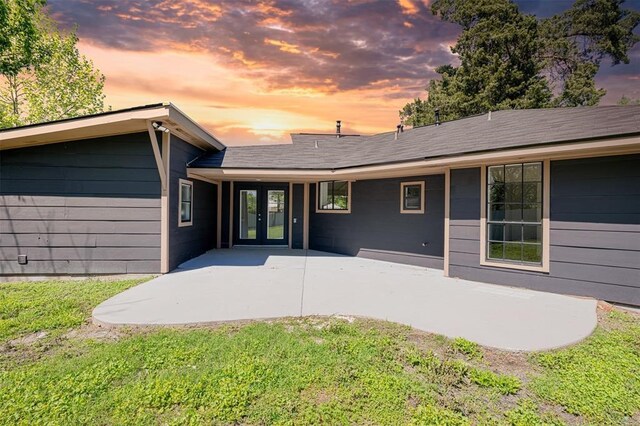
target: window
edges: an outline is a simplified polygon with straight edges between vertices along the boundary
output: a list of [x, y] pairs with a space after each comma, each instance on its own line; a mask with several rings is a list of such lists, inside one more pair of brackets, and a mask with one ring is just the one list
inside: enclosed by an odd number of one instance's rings
[[324, 182], [319, 182], [317, 186], [317, 212], [350, 213], [350, 194], [351, 184], [347, 181], [328, 181]]
[[505, 262], [526, 265], [542, 265], [543, 241], [543, 165], [539, 162], [533, 163], [511, 164], [487, 167], [486, 192], [486, 260]]
[[401, 182], [401, 213], [424, 213], [425, 209], [424, 188], [424, 182]]
[[248, 240], [257, 240], [257, 219], [258, 221], [257, 205], [258, 191], [254, 189], [250, 190], [239, 190], [239, 239]]
[[267, 228], [267, 239], [283, 240], [285, 237], [284, 227], [285, 217], [285, 190], [267, 190], [268, 207]]
[[179, 222], [179, 226], [190, 226], [193, 222], [192, 218], [193, 210], [193, 182], [181, 179], [179, 179], [179, 203], [180, 209]]

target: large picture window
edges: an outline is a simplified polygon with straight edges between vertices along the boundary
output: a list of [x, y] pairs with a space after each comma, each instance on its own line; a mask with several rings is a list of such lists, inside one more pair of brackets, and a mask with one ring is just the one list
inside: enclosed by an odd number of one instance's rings
[[319, 182], [317, 186], [318, 191], [317, 198], [317, 212], [339, 212], [346, 213], [350, 212], [350, 183], [347, 181], [327, 181], [323, 182]]
[[543, 201], [543, 167], [541, 162], [491, 166], [487, 167], [486, 230], [486, 260], [499, 261], [528, 265], [541, 265], [543, 248], [543, 225], [542, 221]]
[[192, 215], [193, 213], [193, 182], [181, 179], [179, 181], [179, 205], [180, 209], [179, 216], [179, 226], [188, 226], [192, 225], [193, 221]]

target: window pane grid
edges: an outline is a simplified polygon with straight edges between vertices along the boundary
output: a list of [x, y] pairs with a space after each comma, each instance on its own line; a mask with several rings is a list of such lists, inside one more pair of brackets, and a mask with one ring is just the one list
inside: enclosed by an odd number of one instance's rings
[[519, 263], [540, 264], [542, 260], [542, 163], [511, 164], [487, 167], [487, 224], [486, 232], [487, 258]]

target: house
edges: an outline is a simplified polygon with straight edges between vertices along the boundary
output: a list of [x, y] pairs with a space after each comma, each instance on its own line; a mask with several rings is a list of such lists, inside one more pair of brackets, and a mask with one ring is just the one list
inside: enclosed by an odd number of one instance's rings
[[244, 245], [265, 245], [325, 251], [442, 269], [446, 276], [640, 305], [640, 106], [617, 106], [499, 111], [434, 125], [367, 136], [341, 134], [339, 125], [331, 134], [292, 134], [292, 144], [227, 147], [170, 103], [152, 105], [0, 131], [0, 275], [165, 273], [206, 250]]

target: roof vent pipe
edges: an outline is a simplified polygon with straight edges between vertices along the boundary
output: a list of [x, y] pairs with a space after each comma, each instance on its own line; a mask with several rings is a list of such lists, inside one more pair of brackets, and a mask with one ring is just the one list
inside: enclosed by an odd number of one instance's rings
[[341, 120], [336, 120], [336, 137], [338, 138], [340, 137], [341, 127]]
[[399, 134], [402, 130], [400, 129], [402, 129], [402, 125], [400, 124], [398, 124], [397, 127], [394, 138], [394, 140], [397, 140], [399, 136]]
[[440, 125], [440, 112], [439, 108], [436, 108], [435, 111], [435, 125], [438, 126]]
[[491, 109], [488, 113], [488, 121], [491, 121], [492, 118], [491, 113]]

